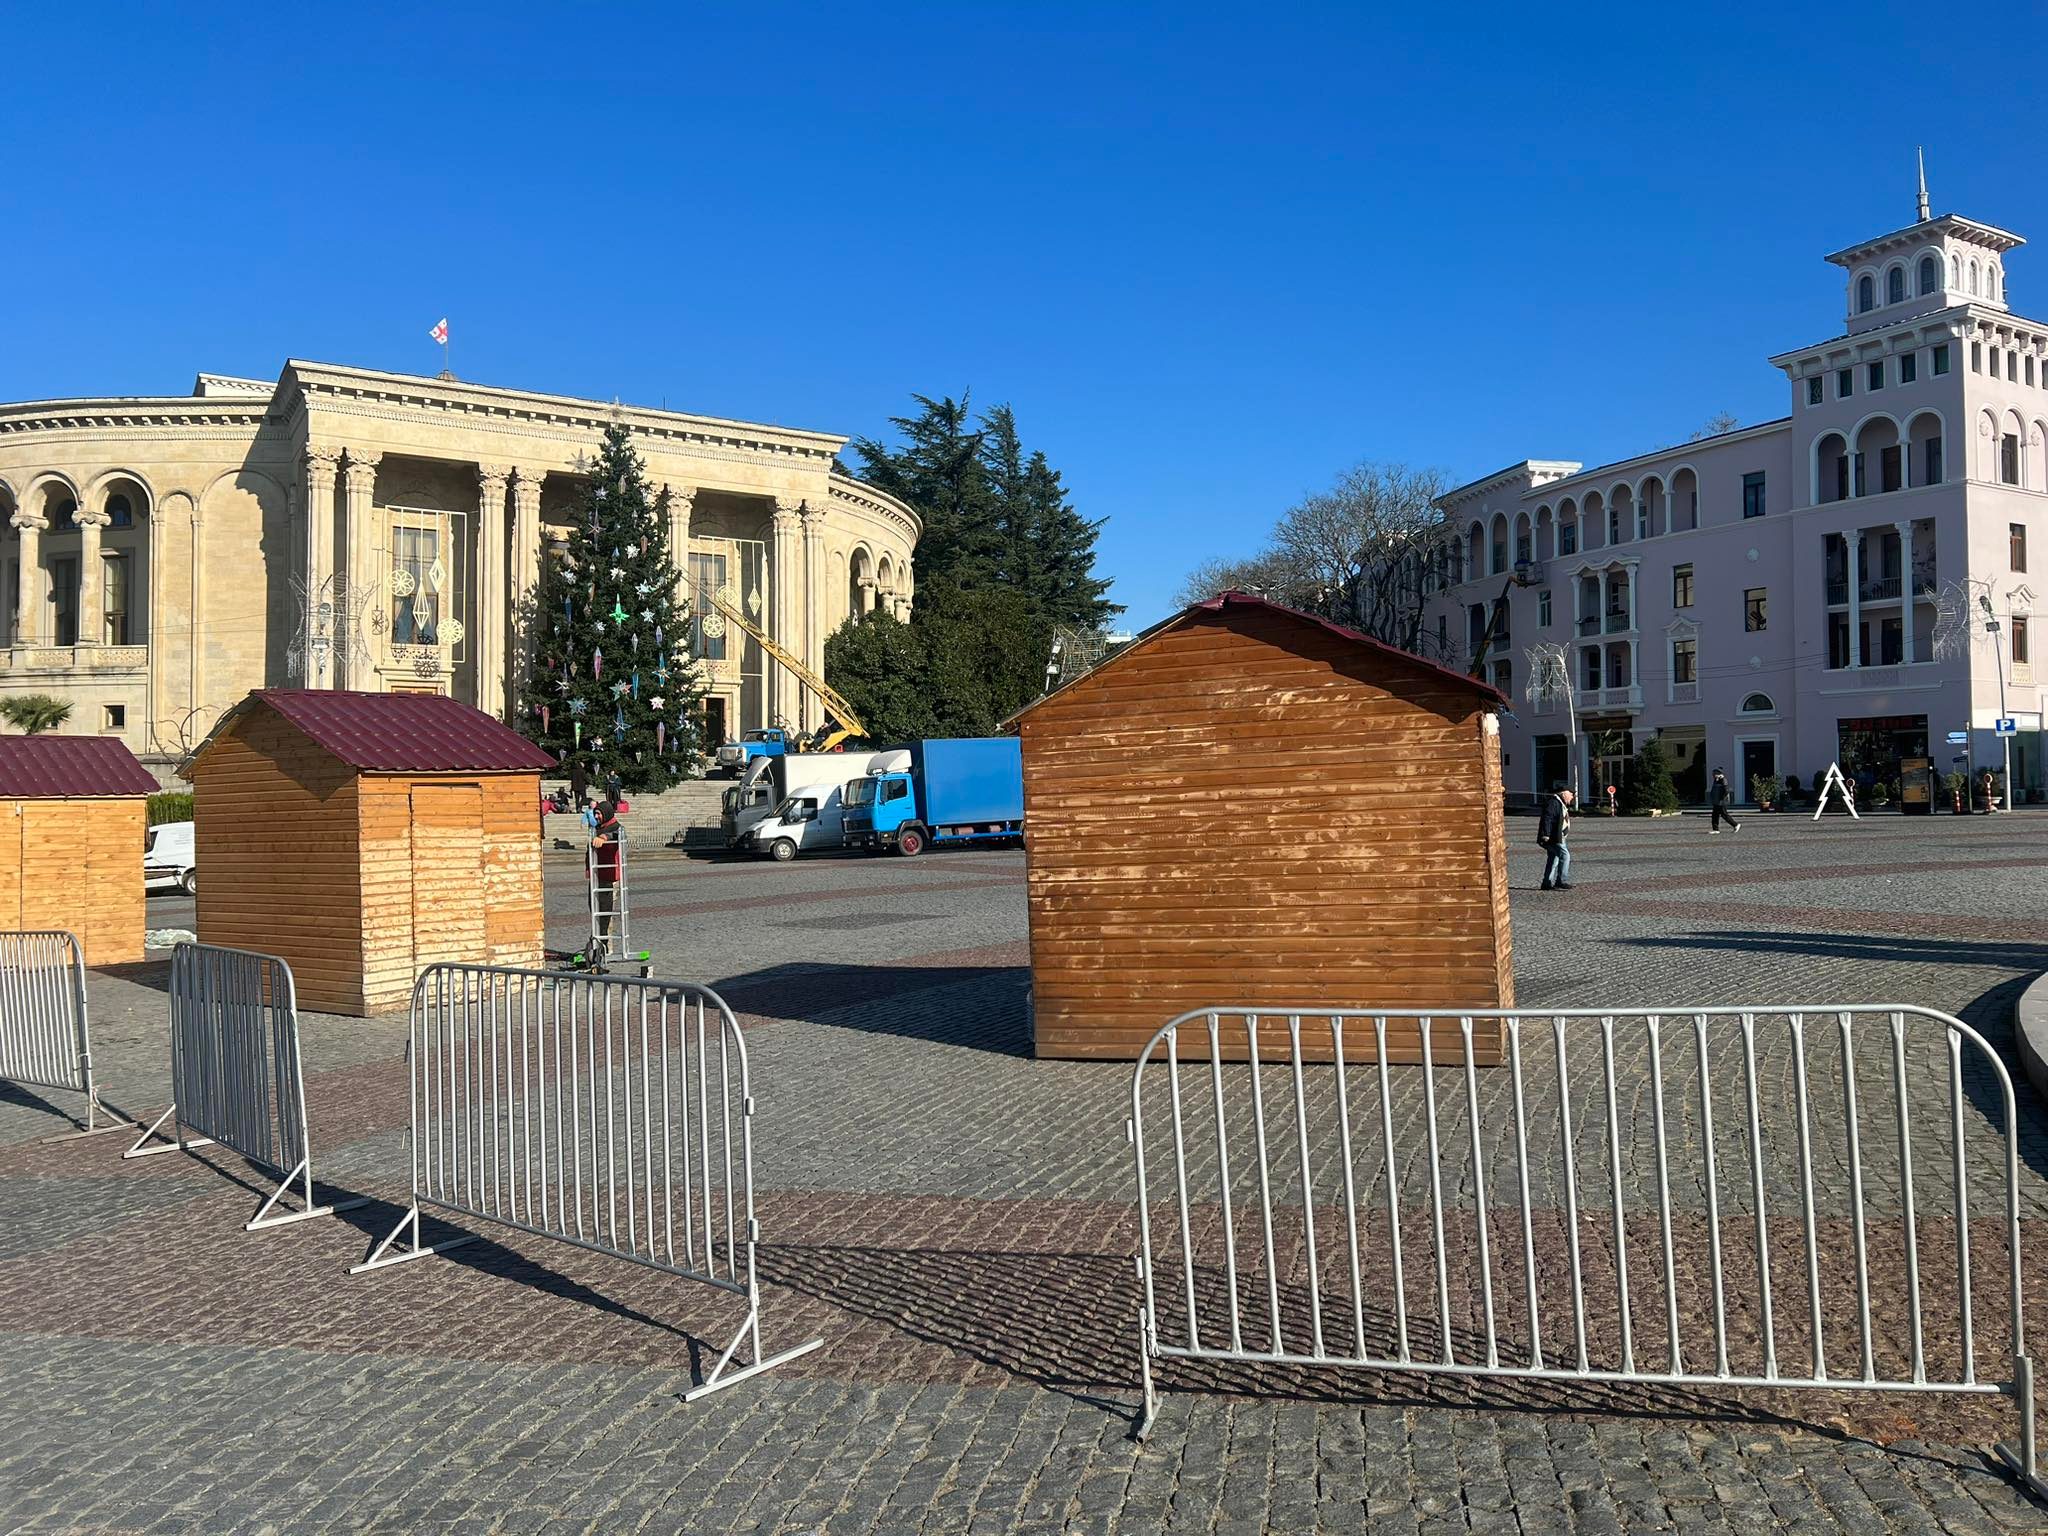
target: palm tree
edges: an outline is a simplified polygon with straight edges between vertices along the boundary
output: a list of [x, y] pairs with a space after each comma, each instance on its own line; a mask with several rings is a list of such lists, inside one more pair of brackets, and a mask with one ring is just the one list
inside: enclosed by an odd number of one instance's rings
[[64, 724], [72, 714], [73, 707], [71, 703], [46, 694], [28, 694], [0, 700], [0, 717], [16, 727], [24, 734], [35, 734], [56, 729]]

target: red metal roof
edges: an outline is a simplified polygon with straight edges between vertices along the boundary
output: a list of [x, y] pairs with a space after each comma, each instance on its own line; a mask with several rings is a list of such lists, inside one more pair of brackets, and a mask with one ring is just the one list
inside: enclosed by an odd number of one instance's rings
[[115, 738], [40, 734], [0, 737], [0, 798], [39, 798], [134, 797], [157, 793], [161, 786], [121, 741]]
[[311, 690], [263, 689], [253, 692], [249, 699], [267, 705], [329, 754], [362, 772], [544, 772], [557, 766], [553, 757], [483, 711], [441, 695]]
[[1178, 617], [1197, 611], [1220, 612], [1229, 607], [1252, 607], [1284, 614], [1319, 626], [1338, 636], [1392, 659], [1397, 659], [1436, 673], [1502, 707], [1508, 707], [1508, 699], [1491, 684], [1327, 619], [1271, 601], [1259, 596], [1233, 590], [1223, 592], [1208, 600], [1193, 605]]
[[[1429, 672], [1478, 696], [1486, 705], [1507, 709], [1509, 702], [1501, 692], [1488, 683], [1319, 616], [1233, 589], [1192, 605], [1146, 630], [1101, 666], [1113, 666], [1117, 660], [1142, 648], [1148, 640], [1187, 621], [1193, 615], [1204, 612], [1221, 613], [1229, 608], [1254, 608], [1282, 614], [1320, 627], [1367, 650]], [[1093, 675], [1093, 670], [1067, 682], [1058, 689], [1022, 707], [1001, 723], [1005, 729], [1014, 726], [1019, 719]]]

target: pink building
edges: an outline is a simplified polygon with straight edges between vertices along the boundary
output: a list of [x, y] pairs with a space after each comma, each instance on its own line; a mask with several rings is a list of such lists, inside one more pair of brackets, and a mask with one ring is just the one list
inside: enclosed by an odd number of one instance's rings
[[[1723, 766], [1745, 801], [1753, 777], [1796, 775], [1803, 786], [1837, 760], [1847, 772], [1897, 781], [1903, 758], [1930, 757], [1936, 769], [2003, 766], [1999, 718], [2017, 721], [2011, 745], [2015, 801], [2042, 789], [2043, 672], [2033, 669], [2030, 558], [2048, 561], [2048, 324], [2019, 319], [2009, 308], [2004, 262], [2022, 238], [1960, 216], [1929, 217], [1923, 184], [1917, 223], [1828, 256], [1847, 276], [1843, 332], [1769, 359], [1788, 379], [1790, 416], [1592, 469], [1566, 461], [1525, 461], [1450, 492], [1440, 500], [1457, 543], [1426, 620], [1446, 653], [1472, 660], [1495, 604], [1506, 603], [1506, 622], [1488, 642], [1483, 675], [1518, 702], [1501, 735], [1509, 794], [1534, 794], [1572, 777], [1582, 786], [1619, 782], [1619, 754], [1661, 737], [1687, 798], [1702, 798], [1706, 773]], [[1540, 645], [1560, 646], [1572, 682], [1581, 750], [1569, 763], [1565, 703], [1524, 700]]]

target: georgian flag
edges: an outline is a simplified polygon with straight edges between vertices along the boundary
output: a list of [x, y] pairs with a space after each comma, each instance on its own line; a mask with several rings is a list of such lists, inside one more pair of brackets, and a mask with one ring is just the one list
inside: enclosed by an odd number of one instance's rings
[[429, 333], [431, 339], [437, 343], [445, 344], [448, 339], [448, 327], [449, 323], [446, 317], [442, 317], [431, 329]]

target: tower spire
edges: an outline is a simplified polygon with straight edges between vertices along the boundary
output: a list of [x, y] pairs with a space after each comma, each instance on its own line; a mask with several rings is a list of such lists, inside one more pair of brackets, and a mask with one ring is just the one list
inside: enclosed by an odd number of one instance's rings
[[1931, 217], [1924, 162], [1924, 148], [1916, 146], [1916, 154], [1918, 161], [1918, 185], [1917, 216], [1919, 222], [1926, 222]]

